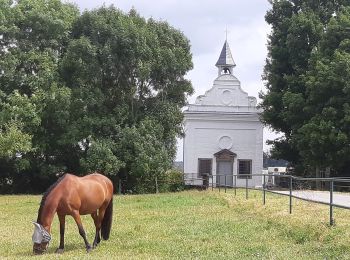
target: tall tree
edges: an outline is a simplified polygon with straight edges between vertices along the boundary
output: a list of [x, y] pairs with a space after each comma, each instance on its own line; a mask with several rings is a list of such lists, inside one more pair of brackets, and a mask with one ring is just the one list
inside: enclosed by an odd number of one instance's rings
[[[64, 53], [70, 38], [69, 33], [73, 22], [80, 13], [73, 5], [62, 3], [58, 0], [22, 0], [16, 1], [0, 0], [0, 83], [2, 116], [0, 120], [3, 140], [12, 136], [11, 131], [19, 137], [11, 140], [16, 143], [6, 148], [20, 156], [1, 156], [1, 172], [7, 179], [7, 174], [11, 172], [13, 188], [22, 191], [26, 189], [40, 189], [48, 184], [45, 180], [50, 180], [50, 175], [54, 177], [56, 167], [52, 167], [55, 156], [54, 145], [59, 139], [57, 132], [62, 121], [55, 120], [60, 117], [65, 102], [70, 91], [62, 85], [57, 73], [58, 63]], [[41, 182], [35, 181], [40, 176], [44, 177]]]
[[[86, 152], [80, 157], [85, 161], [91, 161], [89, 150], [94, 149], [94, 145], [104, 143], [104, 148], [110, 150], [110, 159], [117, 162], [121, 169], [115, 168], [113, 173], [122, 172], [125, 177], [140, 176], [136, 178], [128, 178], [137, 181], [142, 179], [140, 175], [159, 175], [169, 167], [176, 153], [176, 136], [182, 134], [181, 124], [182, 120], [181, 107], [185, 104], [186, 96], [193, 91], [191, 83], [183, 77], [192, 66], [189, 42], [182, 33], [170, 26], [165, 22], [157, 22], [152, 19], [146, 20], [138, 15], [135, 10], [131, 10], [128, 15], [112, 7], [94, 10], [94, 11], [84, 12], [74, 25], [72, 33], [73, 38], [60, 65], [60, 72], [67, 85], [72, 90], [72, 99], [78, 101], [71, 105], [71, 119], [66, 135], [63, 139], [68, 143], [79, 143], [83, 145]], [[153, 142], [153, 149], [146, 149], [151, 146]]]
[[55, 178], [55, 174], [60, 171], [68, 171], [82, 174], [87, 171], [98, 170], [111, 175], [121, 174], [133, 181], [128, 188], [142, 187], [136, 182], [144, 180], [143, 175], [151, 179], [164, 173], [171, 163], [176, 153], [176, 137], [182, 134], [182, 116], [181, 109], [186, 100], [186, 96], [193, 92], [191, 83], [183, 77], [192, 66], [189, 42], [182, 33], [165, 22], [159, 22], [152, 19], [146, 20], [132, 10], [127, 14], [113, 7], [104, 7], [81, 14], [75, 6], [56, 0], [20, 0], [15, 2], [7, 0], [0, 0], [0, 137], [0, 172], [11, 172], [11, 182], [8, 174], [0, 179], [0, 190], [4, 183], [13, 183], [13, 189], [24, 191], [24, 189], [42, 190]]
[[[315, 161], [310, 161], [310, 157], [304, 156], [310, 152], [305, 144], [301, 144], [301, 135], [305, 143], [306, 139], [304, 133], [304, 125], [309, 123], [317, 112], [311, 107], [308, 86], [312, 84], [307, 75], [310, 68], [311, 59], [316, 59], [314, 54], [320, 47], [324, 41], [325, 34], [333, 16], [337, 16], [344, 5], [350, 5], [348, 1], [337, 0], [333, 1], [321, 0], [316, 1], [312, 0], [303, 1], [297, 0], [276, 0], [271, 2], [272, 8], [265, 16], [267, 23], [271, 25], [272, 32], [269, 37], [268, 54], [263, 77], [266, 83], [267, 92], [260, 95], [262, 99], [261, 106], [264, 110], [262, 117], [263, 122], [271, 127], [271, 128], [284, 134], [284, 136], [272, 142], [274, 146], [272, 152], [274, 157], [285, 159], [297, 166], [316, 166]], [[334, 46], [328, 46], [330, 48], [334, 50]]]
[[350, 7], [344, 7], [329, 22], [317, 49], [315, 49], [311, 56], [309, 69], [305, 76], [306, 88], [306, 105], [305, 109], [310, 114], [310, 118], [299, 130], [297, 134], [297, 145], [302, 156], [312, 165], [316, 165], [320, 167], [330, 167], [337, 170], [339, 175], [350, 175], [350, 102], [350, 90], [349, 86], [350, 78]]

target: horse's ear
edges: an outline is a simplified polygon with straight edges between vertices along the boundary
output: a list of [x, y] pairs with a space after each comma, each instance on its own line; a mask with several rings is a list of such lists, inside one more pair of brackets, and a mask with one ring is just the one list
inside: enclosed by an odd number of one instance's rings
[[37, 228], [41, 229], [40, 224], [36, 223], [38, 222], [33, 221], [32, 222]]

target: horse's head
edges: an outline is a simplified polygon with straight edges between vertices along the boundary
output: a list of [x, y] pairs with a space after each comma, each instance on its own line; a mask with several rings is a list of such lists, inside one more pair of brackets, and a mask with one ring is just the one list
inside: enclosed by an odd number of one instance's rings
[[33, 244], [34, 242], [33, 249], [33, 253], [36, 254], [42, 254], [47, 250], [51, 237], [50, 233], [40, 224], [35, 222], [33, 222], [34, 226], [35, 226], [34, 231], [32, 238]]

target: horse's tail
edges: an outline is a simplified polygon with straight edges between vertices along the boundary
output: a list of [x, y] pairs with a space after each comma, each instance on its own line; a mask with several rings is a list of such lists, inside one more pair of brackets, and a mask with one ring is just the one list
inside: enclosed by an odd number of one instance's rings
[[101, 235], [104, 240], [108, 240], [109, 238], [112, 223], [113, 207], [113, 195], [106, 209], [103, 220], [102, 219], [101, 230]]

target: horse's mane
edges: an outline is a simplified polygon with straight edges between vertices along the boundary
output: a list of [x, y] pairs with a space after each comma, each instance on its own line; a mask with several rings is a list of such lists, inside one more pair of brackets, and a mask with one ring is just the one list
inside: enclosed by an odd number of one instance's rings
[[45, 204], [45, 202], [48, 196], [53, 189], [63, 180], [66, 175], [65, 173], [63, 176], [59, 178], [56, 182], [51, 185], [43, 195], [38, 212], [37, 223], [41, 224], [39, 222], [41, 218], [42, 211]]

